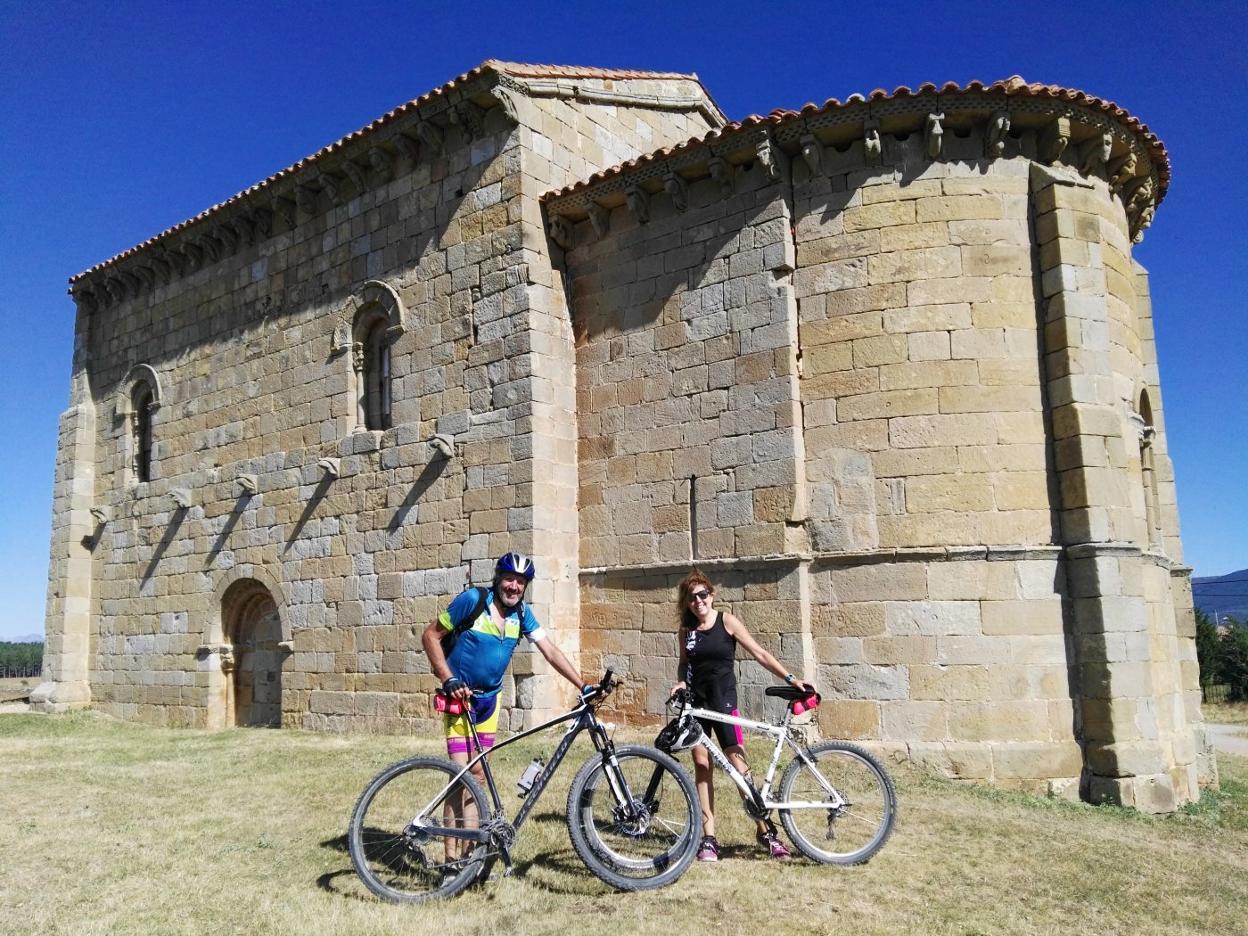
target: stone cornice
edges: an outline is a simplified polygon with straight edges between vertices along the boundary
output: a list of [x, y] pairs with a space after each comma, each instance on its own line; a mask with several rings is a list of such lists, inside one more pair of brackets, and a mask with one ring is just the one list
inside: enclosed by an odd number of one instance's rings
[[687, 183], [712, 175], [728, 195], [734, 168], [759, 161], [768, 140], [789, 158], [800, 158], [811, 173], [830, 174], [903, 159], [903, 143], [918, 134], [925, 159], [986, 159], [1021, 156], [1043, 163], [1062, 163], [1106, 180], [1122, 202], [1136, 240], [1148, 226], [1169, 181], [1169, 161], [1163, 145], [1144, 125], [1117, 106], [1077, 92], [1032, 85], [1013, 79], [990, 86], [923, 86], [917, 94], [901, 88], [890, 97], [882, 92], [795, 111], [777, 111], [768, 117], [754, 117], [597, 173], [584, 181], [542, 196], [549, 219], [561, 214], [576, 221], [626, 202], [621, 194], [637, 188], [650, 195], [662, 192], [664, 178], [675, 172]]

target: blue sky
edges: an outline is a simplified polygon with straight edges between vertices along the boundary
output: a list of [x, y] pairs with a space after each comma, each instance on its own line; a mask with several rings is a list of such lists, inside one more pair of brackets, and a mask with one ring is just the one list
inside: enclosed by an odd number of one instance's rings
[[0, 261], [0, 418], [7, 470], [0, 502], [0, 640], [42, 631], [57, 420], [67, 404], [74, 308], [65, 291], [67, 278], [223, 199], [488, 58], [697, 72], [730, 117], [923, 81], [991, 80], [1012, 75], [1081, 89], [1117, 102], [1146, 122], [1167, 144], [1175, 170], [1170, 191], [1136, 256], [1151, 271], [1167, 428], [1177, 474], [1186, 558], [1202, 576], [1248, 567], [1248, 330], [1245, 315], [1248, 104], [1248, 3], [1023, 4], [893, 3], [875, 5], [767, 2], [702, 4], [446, 3], [83, 2], [2, 0], [0, 9]]

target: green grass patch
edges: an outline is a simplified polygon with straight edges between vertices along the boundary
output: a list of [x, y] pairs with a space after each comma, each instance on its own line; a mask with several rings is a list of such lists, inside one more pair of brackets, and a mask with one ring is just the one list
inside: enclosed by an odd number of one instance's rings
[[[354, 876], [345, 849], [345, 828], [357, 795], [376, 770], [412, 753], [439, 753], [438, 739], [252, 730], [197, 732], [151, 728], [87, 714], [60, 717], [0, 716], [0, 805], [9, 821], [0, 824], [0, 932], [132, 933], [574, 933], [602, 925], [619, 932], [705, 933], [709, 927], [772, 933], [1077, 933], [1241, 933], [1248, 899], [1248, 759], [1221, 757], [1222, 786], [1173, 816], [1161, 817], [946, 782], [907, 767], [895, 769], [901, 810], [895, 836], [869, 865], [849, 869], [770, 861], [754, 846], [752, 825], [723, 779], [717, 783], [721, 863], [695, 866], [674, 886], [646, 894], [618, 895], [589, 874], [570, 847], [565, 820], [566, 785], [593, 747], [580, 740], [519, 837], [516, 873], [439, 904], [397, 907], [373, 900]], [[553, 750], [556, 734], [508, 747], [498, 759], [500, 789], [512, 814], [519, 805], [513, 781], [533, 756]]]

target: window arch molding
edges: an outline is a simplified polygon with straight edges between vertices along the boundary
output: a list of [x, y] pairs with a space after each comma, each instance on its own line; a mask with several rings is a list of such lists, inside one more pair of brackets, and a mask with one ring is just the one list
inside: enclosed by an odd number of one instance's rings
[[123, 462], [130, 480], [135, 484], [151, 480], [155, 413], [163, 403], [163, 390], [158, 372], [150, 365], [144, 363], [133, 366], [118, 387], [116, 401], [116, 414], [122, 425]]
[[384, 282], [371, 280], [364, 284], [358, 296], [352, 298], [351, 341], [351, 357], [353, 376], [353, 394], [355, 402], [355, 430], [360, 431], [389, 429], [392, 425], [392, 389], [391, 350], [394, 343], [405, 331], [405, 308], [396, 290]]

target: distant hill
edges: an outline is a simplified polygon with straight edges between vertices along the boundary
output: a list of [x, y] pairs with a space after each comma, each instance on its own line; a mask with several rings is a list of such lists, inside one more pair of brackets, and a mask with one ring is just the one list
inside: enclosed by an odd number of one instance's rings
[[45, 643], [45, 638], [43, 633], [37, 634], [30, 634], [8, 638], [3, 638], [3, 640], [12, 643]]
[[1216, 577], [1194, 577], [1192, 581], [1193, 599], [1196, 606], [1212, 617], [1216, 614], [1220, 616], [1230, 615], [1242, 620], [1248, 621], [1248, 568]]

